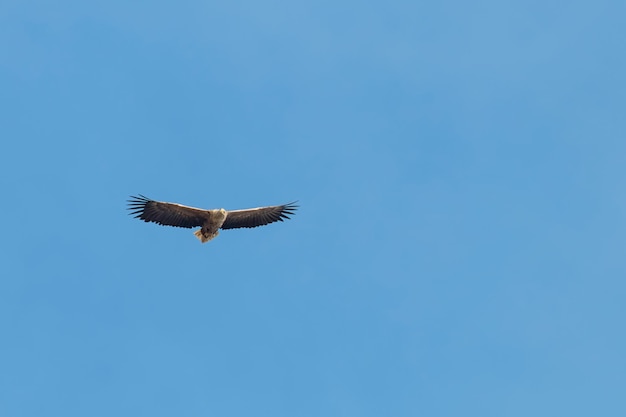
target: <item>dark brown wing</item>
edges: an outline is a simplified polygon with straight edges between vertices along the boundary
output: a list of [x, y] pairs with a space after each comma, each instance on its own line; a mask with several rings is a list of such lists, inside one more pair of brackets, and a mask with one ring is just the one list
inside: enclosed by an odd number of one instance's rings
[[208, 219], [209, 214], [204, 210], [172, 203], [154, 201], [140, 194], [139, 197], [133, 195], [128, 202], [128, 209], [132, 211], [130, 214], [146, 222], [153, 222], [162, 225], [189, 228], [202, 226], [205, 220]]
[[275, 222], [291, 218], [288, 216], [293, 215], [298, 206], [293, 202], [285, 205], [264, 207], [250, 209], [229, 211], [225, 221], [221, 227], [222, 229], [245, 228], [251, 228], [266, 225]]

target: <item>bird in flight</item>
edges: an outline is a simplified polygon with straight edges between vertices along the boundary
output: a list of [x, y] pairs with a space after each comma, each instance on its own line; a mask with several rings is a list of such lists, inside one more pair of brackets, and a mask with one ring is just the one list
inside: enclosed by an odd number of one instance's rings
[[139, 196], [132, 196], [128, 203], [129, 214], [146, 222], [153, 222], [161, 225], [188, 228], [201, 227], [193, 234], [204, 244], [219, 235], [219, 229], [252, 228], [265, 225], [290, 218], [298, 207], [294, 202], [282, 205], [239, 210], [212, 209], [208, 210], [196, 208], [174, 203], [156, 201], [139, 194]]

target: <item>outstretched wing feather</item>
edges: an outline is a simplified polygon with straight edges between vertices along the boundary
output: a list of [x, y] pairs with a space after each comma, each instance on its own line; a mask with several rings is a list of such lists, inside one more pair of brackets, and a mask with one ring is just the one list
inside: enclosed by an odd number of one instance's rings
[[252, 228], [265, 225], [290, 218], [298, 207], [294, 202], [283, 205], [263, 207], [241, 210], [228, 211], [226, 219], [221, 227], [222, 229], [245, 228]]
[[191, 228], [201, 226], [208, 217], [208, 211], [173, 203], [161, 202], [150, 199], [140, 194], [139, 196], [132, 196], [128, 203], [128, 208], [131, 212], [129, 214], [146, 222], [153, 222], [162, 225], [186, 228]]

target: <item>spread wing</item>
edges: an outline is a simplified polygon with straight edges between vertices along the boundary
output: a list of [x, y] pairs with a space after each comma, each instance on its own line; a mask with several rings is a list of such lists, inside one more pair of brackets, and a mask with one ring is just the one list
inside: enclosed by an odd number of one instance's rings
[[152, 200], [140, 194], [139, 197], [133, 195], [128, 202], [128, 208], [132, 212], [130, 214], [146, 222], [152, 222], [163, 225], [187, 228], [202, 226], [205, 220], [207, 220], [209, 215], [206, 210], [199, 209], [173, 203], [161, 202]]
[[293, 215], [298, 206], [294, 202], [284, 205], [263, 207], [251, 209], [228, 211], [226, 219], [220, 229], [247, 228], [252, 228], [269, 224], [275, 222], [291, 218], [288, 216]]

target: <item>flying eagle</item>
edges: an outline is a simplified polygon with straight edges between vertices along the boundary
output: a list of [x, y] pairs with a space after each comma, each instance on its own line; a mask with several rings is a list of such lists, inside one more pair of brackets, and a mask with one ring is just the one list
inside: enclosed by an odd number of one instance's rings
[[203, 244], [214, 238], [219, 234], [218, 229], [252, 228], [291, 218], [298, 206], [294, 202], [277, 206], [271, 206], [249, 209], [228, 211], [222, 208], [220, 209], [206, 210], [173, 203], [155, 201], [140, 194], [132, 197], [128, 202], [130, 214], [146, 222], [152, 222], [162, 225], [187, 228], [202, 227], [194, 233]]

